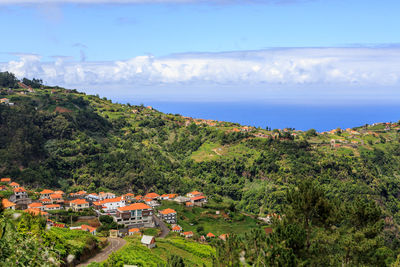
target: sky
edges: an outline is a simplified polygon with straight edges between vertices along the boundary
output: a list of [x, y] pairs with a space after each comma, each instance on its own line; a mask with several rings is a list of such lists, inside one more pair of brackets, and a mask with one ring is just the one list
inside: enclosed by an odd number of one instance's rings
[[335, 106], [396, 105], [400, 103], [400, 15], [400, 2], [393, 0], [372, 1], [368, 0], [175, 0], [0, 0], [0, 23], [3, 27], [0, 49], [0, 71], [13, 71], [18, 77], [41, 78], [49, 85], [60, 85], [131, 102], [178, 102], [209, 103], [228, 102], [267, 103], [276, 105]]

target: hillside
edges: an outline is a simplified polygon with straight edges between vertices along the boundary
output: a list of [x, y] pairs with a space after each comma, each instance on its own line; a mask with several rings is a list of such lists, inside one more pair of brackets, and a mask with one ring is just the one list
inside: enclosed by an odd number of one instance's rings
[[[347, 129], [337, 129], [321, 134], [312, 129], [305, 132], [288, 129], [262, 129], [225, 122], [189, 118], [176, 114], [165, 114], [150, 107], [114, 103], [110, 100], [68, 89], [38, 85], [35, 89], [14, 84], [12, 88], [2, 87], [0, 93], [0, 177], [9, 177], [30, 188], [59, 188], [67, 193], [83, 189], [94, 192], [110, 190], [119, 193], [133, 192], [138, 195], [152, 191], [159, 193], [185, 193], [195, 189], [204, 191], [210, 198], [208, 206], [263, 217], [274, 212], [281, 215], [281, 220], [273, 222], [274, 233], [268, 237], [257, 227], [251, 227], [252, 221], [239, 222], [231, 227], [233, 234], [228, 243], [215, 242], [216, 254], [213, 264], [222, 267], [228, 257], [232, 264], [239, 260], [243, 248], [246, 263], [253, 264], [268, 261], [270, 265], [336, 265], [344, 262], [351, 265], [390, 265], [399, 253], [400, 193], [399, 184], [400, 164], [399, 123], [380, 123]], [[209, 219], [198, 214], [204, 230], [220, 232], [217, 227], [230, 228], [228, 220], [211, 227]], [[188, 229], [193, 228], [190, 215], [183, 213], [182, 222]], [[166, 255], [155, 253], [164, 261]]]
[[270, 131], [242, 126], [227, 122], [215, 122], [196, 120], [178, 115], [165, 114], [149, 107], [117, 104], [105, 99], [70, 90], [55, 88], [37, 89], [32, 93], [23, 93], [26, 89], [1, 90], [1, 97], [7, 98], [16, 105], [0, 105], [0, 175], [4, 177], [12, 176], [19, 182], [33, 186], [59, 187], [63, 190], [70, 191], [80, 188], [88, 188], [93, 191], [105, 188], [120, 192], [135, 192], [142, 193], [152, 190], [159, 192], [186, 192], [197, 187], [218, 199], [222, 197], [236, 202], [242, 210], [256, 214], [264, 214], [281, 210], [283, 194], [288, 186], [308, 177], [313, 177], [322, 183], [330, 196], [352, 199], [358, 193], [370, 196], [384, 205], [388, 214], [398, 220], [398, 180], [400, 161], [398, 124], [366, 126], [344, 130], [336, 130], [320, 134], [312, 130], [303, 132], [290, 129]]

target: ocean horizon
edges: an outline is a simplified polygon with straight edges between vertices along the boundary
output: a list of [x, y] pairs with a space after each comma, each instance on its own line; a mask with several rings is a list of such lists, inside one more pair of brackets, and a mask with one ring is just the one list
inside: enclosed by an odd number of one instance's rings
[[[369, 105], [323, 106], [261, 103], [251, 102], [182, 102], [160, 101], [147, 101], [142, 103], [147, 106], [149, 105], [158, 110], [164, 113], [178, 114], [195, 118], [209, 119], [233, 122], [262, 128], [269, 127], [273, 129], [294, 128], [297, 130], [307, 130], [313, 128], [320, 132], [338, 128], [350, 128], [378, 122], [396, 122], [400, 120], [400, 105]], [[127, 99], [119, 99], [118, 103], [128, 103], [136, 105], [143, 104]]]

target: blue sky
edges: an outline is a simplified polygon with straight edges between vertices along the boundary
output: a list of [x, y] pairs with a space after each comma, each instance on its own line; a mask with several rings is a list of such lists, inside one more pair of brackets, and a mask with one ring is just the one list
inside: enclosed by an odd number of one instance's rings
[[230, 101], [266, 102], [311, 105], [342, 104], [361, 105], [375, 102], [393, 104], [400, 103], [400, 30], [399, 1], [345, 0], [213, 0], [65, 0], [61, 1], [39, 0], [0, 0], [0, 22], [3, 36], [0, 48], [0, 71], [9, 70], [21, 77], [39, 77], [49, 84], [57, 84], [98, 93], [111, 97], [137, 98], [141, 101], [198, 101], [207, 102]]
[[0, 24], [6, 26], [2, 30], [7, 39], [1, 46], [1, 61], [13, 59], [9, 52], [40, 54], [47, 61], [49, 57], [60, 55], [73, 57], [79, 61], [81, 57], [80, 49], [84, 51], [87, 60], [95, 61], [112, 60], [121, 60], [146, 54], [161, 56], [169, 55], [173, 53], [196, 52], [208, 52], [256, 50], [274, 47], [329, 47], [367, 45], [400, 44], [399, 20], [400, 1], [365, 1], [350, 0], [298, 1], [294, 0], [276, 4], [259, 1], [265, 4], [251, 4], [251, 1], [239, 1], [239, 4], [217, 3], [210, 1], [182, 4], [173, 3], [155, 4], [95, 4], [68, 3], [60, 4], [43, 3], [39, 4], [6, 4], [13, 1], [5, 1], [0, 7]]

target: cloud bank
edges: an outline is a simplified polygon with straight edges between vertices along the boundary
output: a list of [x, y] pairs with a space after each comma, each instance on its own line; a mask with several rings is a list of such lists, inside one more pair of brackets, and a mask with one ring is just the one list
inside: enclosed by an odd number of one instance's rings
[[306, 84], [360, 86], [400, 86], [400, 48], [293, 48], [289, 49], [271, 49], [255, 51], [224, 52], [218, 53], [192, 53], [171, 55], [166, 57], [139, 56], [123, 61], [93, 62], [87, 61], [75, 61], [65, 57], [57, 57], [51, 62], [41, 62], [41, 56], [32, 54], [17, 54], [18, 59], [0, 64], [0, 70], [13, 72], [19, 77], [35, 77], [42, 78], [46, 83], [72, 86], [81, 85], [118, 84], [141, 85], [172, 85], [176, 84], [191, 85], [213, 84], [214, 85], [302, 85]]

